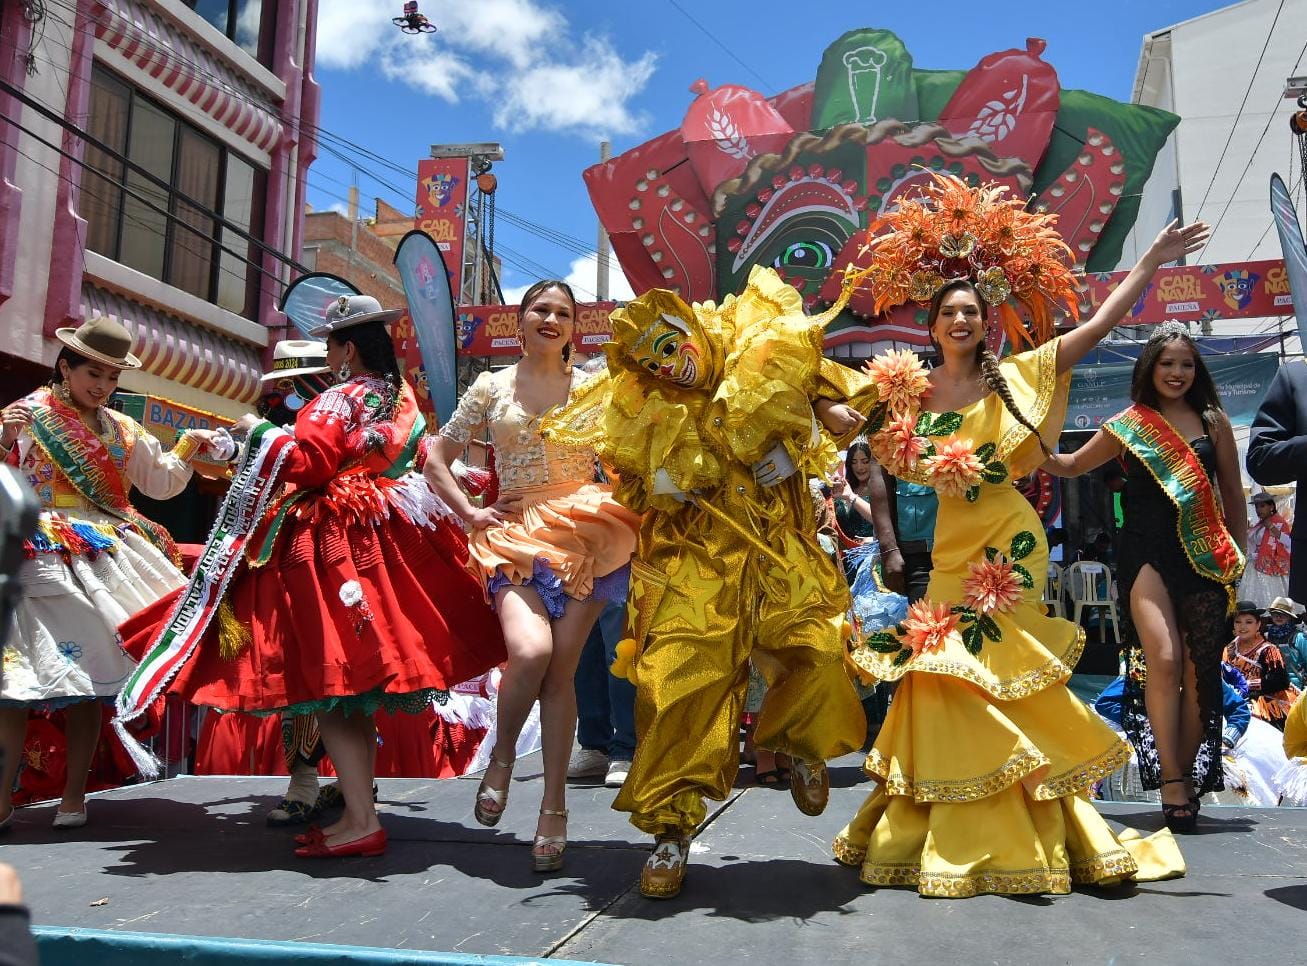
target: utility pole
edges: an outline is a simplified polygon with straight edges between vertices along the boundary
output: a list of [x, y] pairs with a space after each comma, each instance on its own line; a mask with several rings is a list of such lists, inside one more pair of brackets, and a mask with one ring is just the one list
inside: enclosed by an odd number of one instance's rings
[[[610, 244], [608, 236], [600, 221], [598, 229], [597, 248], [596, 285], [595, 291], [597, 299], [601, 301], [607, 300], [609, 296], [609, 268]], [[600, 145], [600, 163], [607, 162], [611, 156], [611, 146], [609, 141], [603, 140]]]

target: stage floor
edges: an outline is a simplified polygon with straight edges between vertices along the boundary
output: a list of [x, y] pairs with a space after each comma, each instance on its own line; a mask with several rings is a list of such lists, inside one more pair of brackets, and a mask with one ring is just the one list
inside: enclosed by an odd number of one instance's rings
[[[102, 793], [91, 800], [89, 827], [61, 835], [49, 829], [53, 806], [20, 809], [13, 832], [0, 839], [0, 860], [19, 868], [36, 923], [52, 926], [308, 942], [655, 966], [746, 958], [752, 966], [819, 962], [1178, 963], [1299, 961], [1307, 903], [1307, 809], [1205, 808], [1201, 834], [1180, 840], [1190, 868], [1188, 878], [1109, 891], [1079, 890], [1069, 896], [928, 901], [905, 889], [870, 891], [830, 858], [829, 842], [867, 794], [855, 755], [836, 763], [830, 808], [816, 820], [799, 815], [785, 790], [743, 786], [715, 812], [696, 842], [687, 886], [679, 898], [654, 904], [634, 888], [648, 845], [610, 806], [614, 790], [576, 785], [569, 794], [572, 835], [564, 872], [542, 877], [530, 870], [528, 846], [539, 802], [538, 755], [521, 761], [502, 826], [484, 830], [472, 820], [473, 781], [382, 780], [379, 794], [391, 847], [384, 858], [307, 862], [291, 855], [291, 830], [267, 830], [262, 819], [284, 787], [281, 779], [189, 777]], [[1152, 806], [1102, 805], [1113, 822], [1153, 831], [1161, 817]]]

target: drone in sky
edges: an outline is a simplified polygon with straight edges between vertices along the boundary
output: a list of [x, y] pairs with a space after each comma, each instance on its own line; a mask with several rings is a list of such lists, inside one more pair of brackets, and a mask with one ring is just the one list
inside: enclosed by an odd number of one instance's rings
[[437, 27], [423, 14], [419, 12], [417, 0], [407, 0], [403, 7], [403, 16], [392, 18], [392, 22], [406, 34], [433, 33], [437, 31]]

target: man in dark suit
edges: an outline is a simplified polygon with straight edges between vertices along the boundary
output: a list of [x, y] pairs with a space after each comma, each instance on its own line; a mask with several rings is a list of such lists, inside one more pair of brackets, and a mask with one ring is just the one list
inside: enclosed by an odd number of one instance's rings
[[[1307, 493], [1303, 484], [1307, 477], [1307, 362], [1294, 360], [1281, 365], [1252, 423], [1247, 455], [1247, 469], [1252, 478], [1263, 486], [1297, 483], [1301, 494]], [[1289, 595], [1296, 600], [1307, 600], [1307, 516], [1295, 514], [1291, 551], [1291, 563]]]

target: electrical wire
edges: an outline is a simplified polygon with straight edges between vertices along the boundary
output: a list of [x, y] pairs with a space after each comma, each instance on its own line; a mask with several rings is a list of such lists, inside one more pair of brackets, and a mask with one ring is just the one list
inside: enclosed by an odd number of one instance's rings
[[[314, 136], [322, 150], [389, 191], [395, 199], [401, 199], [401, 209], [411, 196], [385, 178], [348, 155], [347, 151], [417, 184], [417, 172], [358, 144], [317, 124], [299, 119], [300, 130]], [[137, 47], [164, 55], [188, 68], [198, 77], [206, 79], [230, 97], [251, 105], [279, 117], [278, 106], [231, 84], [229, 80], [184, 56], [178, 50], [160, 43], [147, 36], [137, 37]], [[498, 213], [504, 215], [506, 221], [520, 229], [573, 254], [598, 261], [600, 256], [592, 246], [578, 238], [540, 224], [500, 206]], [[89, 14], [78, 14], [76, 7], [62, 0], [49, 0], [52, 4], [106, 29], [117, 29], [112, 19]], [[175, 191], [189, 205], [226, 223], [218, 213]], [[131, 161], [106, 146], [92, 141], [82, 131], [80, 136], [105, 152], [130, 165]], [[313, 184], [315, 191], [348, 203], [349, 199]], [[47, 36], [45, 41], [71, 53], [71, 45], [61, 44]], [[610, 268], [620, 270], [620, 263], [610, 255], [608, 261]], [[56, 16], [55, 20], [70, 30], [77, 28]], [[60, 74], [61, 66], [47, 57], [46, 61]], [[288, 182], [295, 173], [287, 169], [282, 175]], [[42, 108], [55, 114], [47, 105], [41, 104]], [[239, 226], [224, 225], [240, 232]], [[302, 266], [295, 265], [296, 270], [306, 271]], [[62, 119], [50, 117], [57, 124]], [[543, 266], [531, 260], [542, 271]], [[564, 273], [548, 272], [554, 276]]]
[[1228, 136], [1201, 202], [1195, 212], [1195, 220], [1198, 219], [1209, 197], [1219, 171], [1231, 143], [1249, 97], [1280, 16], [1286, 0], [1280, 0], [1276, 12], [1246, 89]]
[[[1194, 259], [1195, 263], [1200, 263], [1205, 252], [1210, 245], [1235, 199], [1239, 188], [1251, 169], [1262, 144], [1276, 115], [1279, 98], [1277, 98], [1277, 105], [1268, 113], [1266, 123], [1250, 154], [1244, 169], [1233, 187], [1225, 204], [1203, 247]], [[1307, 52], [1307, 41], [1305, 41], [1295, 62], [1291, 74], [1296, 74], [1298, 68]]]
[[679, 12], [713, 42], [734, 61], [764, 85], [768, 94], [775, 93], [776, 87], [763, 77], [752, 67], [735, 54], [729, 47], [710, 31], [675, 0], [668, 0], [669, 4]]

